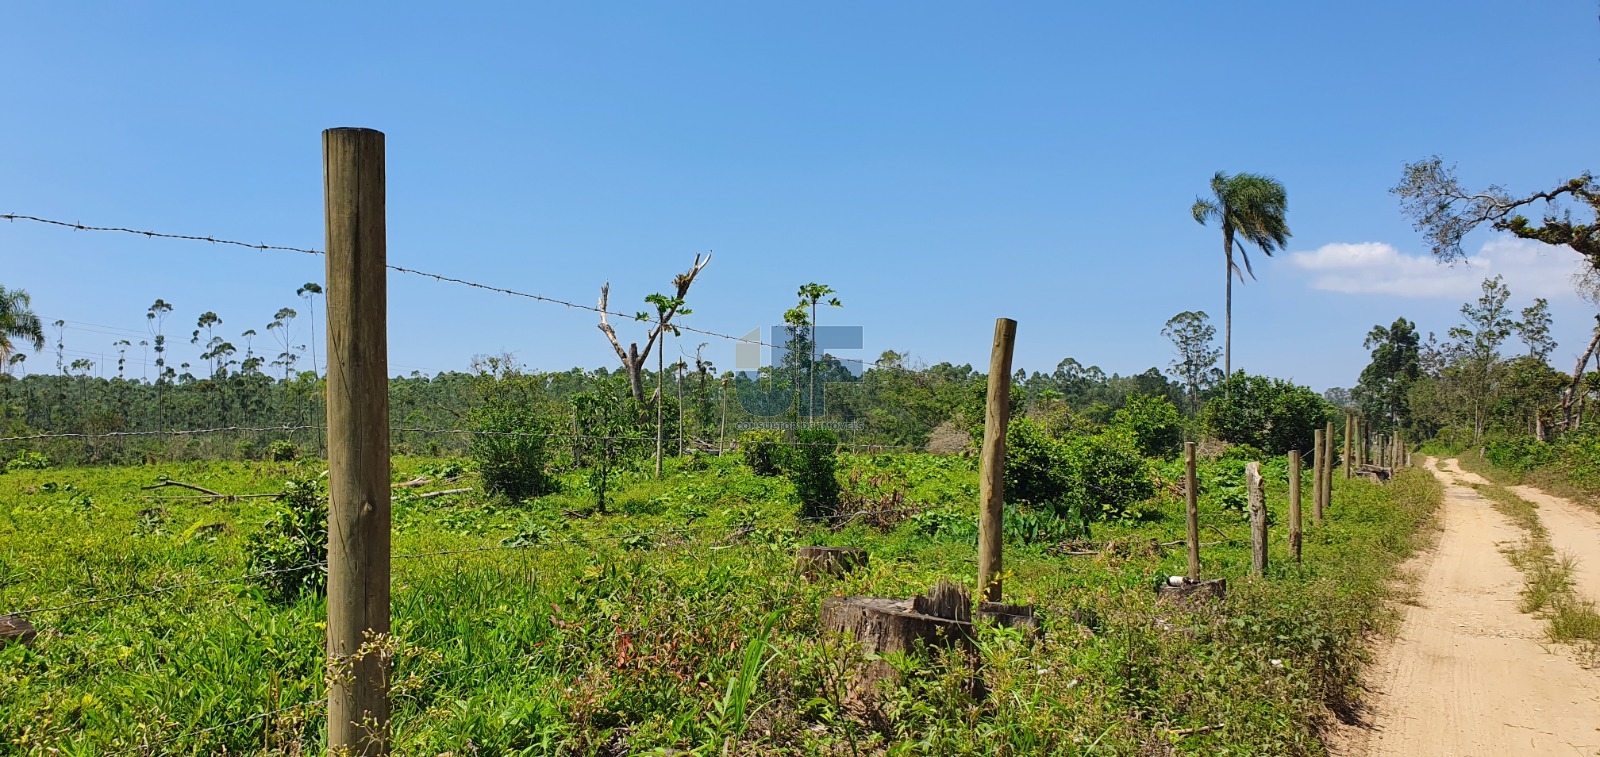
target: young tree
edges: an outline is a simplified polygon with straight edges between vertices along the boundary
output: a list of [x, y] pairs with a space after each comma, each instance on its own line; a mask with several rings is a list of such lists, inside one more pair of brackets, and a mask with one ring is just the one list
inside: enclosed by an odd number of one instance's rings
[[156, 356], [155, 363], [158, 383], [171, 380], [176, 373], [166, 367], [165, 356], [166, 349], [163, 328], [164, 320], [173, 309], [173, 305], [159, 298], [147, 309], [147, 327], [150, 331]]
[[32, 345], [35, 352], [42, 350], [45, 345], [45, 337], [41, 320], [31, 309], [31, 297], [26, 291], [18, 289], [10, 289], [0, 286], [0, 360], [6, 361], [8, 366], [13, 364], [10, 359], [16, 351], [13, 339]]
[[1291, 233], [1286, 222], [1287, 198], [1283, 184], [1268, 176], [1246, 173], [1231, 175], [1218, 171], [1211, 180], [1212, 198], [1198, 198], [1191, 208], [1192, 217], [1203, 226], [1213, 219], [1221, 224], [1226, 267], [1225, 272], [1226, 292], [1223, 361], [1224, 375], [1231, 375], [1231, 306], [1232, 284], [1236, 275], [1243, 284], [1245, 272], [1255, 279], [1246, 250], [1240, 245], [1239, 252], [1244, 265], [1242, 270], [1234, 261], [1235, 241], [1247, 241], [1255, 245], [1267, 256], [1284, 247]]
[[131, 346], [130, 340], [122, 339], [113, 343], [113, 346], [117, 348], [118, 352], [118, 357], [117, 366], [119, 379], [125, 378], [125, 366], [126, 358], [125, 356], [127, 348]]
[[282, 347], [282, 351], [276, 360], [270, 363], [274, 366], [281, 366], [284, 371], [284, 380], [287, 381], [294, 364], [298, 360], [298, 356], [295, 352], [290, 331], [290, 326], [297, 315], [296, 311], [290, 308], [281, 308], [275, 315], [274, 320], [268, 324], [267, 329], [274, 334]]
[[1513, 328], [1529, 350], [1528, 355], [1536, 358], [1541, 362], [1545, 362], [1558, 344], [1551, 337], [1552, 316], [1549, 311], [1547, 299], [1536, 298], [1533, 305], [1521, 310], [1522, 320], [1515, 322]]
[[313, 362], [312, 371], [315, 375], [319, 371], [316, 347], [315, 314], [315, 296], [323, 293], [323, 289], [318, 283], [308, 282], [296, 290], [296, 294], [307, 302], [309, 325], [311, 332], [310, 345]]
[[[646, 346], [641, 350], [636, 342], [624, 349], [608, 319], [609, 281], [602, 286], [598, 307], [600, 319], [598, 327], [606, 336], [613, 347], [629, 377], [630, 389], [635, 401], [642, 404], [644, 400], [642, 370], [651, 351], [662, 337], [673, 317], [688, 313], [679, 310], [694, 280], [712, 258], [708, 252], [703, 259], [697, 254], [691, 267], [686, 273], [676, 276], [673, 281], [675, 295], [669, 298], [664, 295], [651, 295], [677, 302], [678, 306], [661, 314], [647, 334]], [[648, 316], [636, 316], [636, 320], [649, 321]]]
[[810, 310], [808, 326], [810, 333], [808, 356], [808, 374], [809, 380], [808, 403], [808, 419], [813, 419], [816, 404], [815, 365], [817, 346], [816, 332], [817, 328], [817, 305], [825, 297], [829, 298], [827, 304], [832, 307], [842, 307], [841, 301], [836, 297], [830, 297], [836, 292], [829, 286], [812, 282], [800, 286], [798, 290], [801, 305], [809, 305]]
[[1482, 294], [1476, 303], [1465, 303], [1460, 311], [1466, 319], [1465, 323], [1451, 328], [1448, 333], [1451, 338], [1458, 340], [1466, 349], [1469, 357], [1480, 360], [1491, 360], [1498, 357], [1500, 345], [1510, 336], [1517, 324], [1510, 318], [1510, 310], [1507, 305], [1511, 293], [1500, 275], [1482, 282]]
[[[653, 293], [644, 299], [656, 309], [656, 324], [652, 331], [652, 335], [643, 354], [647, 355], [657, 337], [669, 332], [674, 336], [681, 336], [680, 330], [670, 322], [675, 315], [688, 315], [693, 312], [683, 306], [684, 302], [681, 297], [669, 297], [660, 293]], [[665, 340], [662, 335], [662, 348], [657, 350], [658, 364], [657, 378], [658, 382], [654, 399], [656, 410], [656, 436], [655, 477], [660, 478], [662, 471], [662, 462], [664, 438], [664, 404], [665, 400], [664, 385], [665, 366], [664, 362]], [[637, 320], [644, 321], [649, 319], [649, 313], [641, 312], [635, 316]], [[686, 291], [688, 286], [683, 286], [681, 290]]]
[[[1189, 401], [1191, 414], [1199, 411], [1201, 392], [1216, 381], [1216, 362], [1220, 353], [1214, 346], [1215, 328], [1209, 324], [1208, 315], [1203, 311], [1185, 311], [1174, 316], [1167, 321], [1161, 333], [1173, 343], [1178, 358], [1171, 363], [1170, 374], [1184, 384]], [[1058, 365], [1058, 373], [1063, 368]]]

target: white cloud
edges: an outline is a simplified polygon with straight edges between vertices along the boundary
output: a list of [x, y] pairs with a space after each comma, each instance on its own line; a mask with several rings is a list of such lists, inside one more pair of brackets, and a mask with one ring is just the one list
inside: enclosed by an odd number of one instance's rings
[[1311, 252], [1296, 252], [1287, 257], [1289, 264], [1312, 274], [1311, 286], [1319, 290], [1353, 294], [1377, 294], [1413, 298], [1467, 298], [1479, 293], [1482, 280], [1503, 274], [1508, 286], [1518, 297], [1544, 297], [1552, 300], [1576, 298], [1571, 276], [1583, 268], [1583, 258], [1570, 249], [1509, 237], [1500, 237], [1485, 243], [1477, 253], [1452, 265], [1438, 264], [1430, 254], [1408, 255], [1388, 244], [1376, 242], [1327, 244]]

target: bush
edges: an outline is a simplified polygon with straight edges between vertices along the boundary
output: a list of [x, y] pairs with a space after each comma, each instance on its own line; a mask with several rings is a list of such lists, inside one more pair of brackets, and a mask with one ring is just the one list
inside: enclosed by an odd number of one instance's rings
[[1551, 464], [1557, 460], [1556, 451], [1552, 446], [1529, 435], [1517, 436], [1490, 440], [1485, 446], [1485, 454], [1490, 463], [1498, 467], [1519, 473], [1525, 473], [1539, 467]]
[[1132, 506], [1154, 496], [1155, 484], [1148, 465], [1124, 434], [1109, 433], [1058, 440], [1045, 433], [1040, 425], [1027, 419], [1016, 419], [1008, 429], [1005, 495], [1007, 502], [1053, 511], [1058, 516], [1072, 520], [1085, 521], [1104, 518], [1120, 518], [1132, 514]]
[[807, 519], [828, 518], [839, 514], [840, 486], [836, 475], [838, 438], [834, 432], [823, 429], [803, 429], [797, 433], [797, 446], [792, 454], [793, 462], [788, 474], [800, 503], [800, 517]]
[[469, 449], [486, 491], [516, 501], [549, 493], [555, 490], [555, 479], [546, 471], [549, 455], [546, 441], [558, 428], [552, 404], [543, 392], [541, 377], [508, 371], [498, 375], [483, 374], [478, 377], [476, 389], [483, 402], [471, 413], [470, 422], [473, 429]]
[[1206, 431], [1219, 440], [1234, 444], [1247, 444], [1260, 449], [1271, 455], [1282, 455], [1293, 449], [1306, 450], [1312, 449], [1314, 433], [1331, 419], [1331, 407], [1324, 398], [1308, 388], [1277, 379], [1248, 375], [1240, 371], [1227, 379], [1204, 408], [1202, 415]]
[[277, 440], [270, 443], [268, 453], [271, 460], [275, 462], [289, 462], [298, 459], [299, 455], [299, 449], [295, 444], [287, 440]]
[[279, 501], [280, 507], [260, 530], [247, 537], [245, 548], [253, 583], [261, 587], [273, 602], [290, 602], [306, 594], [320, 595], [326, 588], [327, 528], [327, 500], [319, 493], [317, 480], [290, 480], [285, 485], [286, 495]]
[[29, 451], [20, 451], [17, 456], [3, 466], [3, 470], [43, 470], [50, 467], [51, 461], [47, 456], [41, 453]]
[[1126, 404], [1113, 415], [1112, 425], [1129, 433], [1139, 452], [1145, 456], [1155, 458], [1165, 458], [1177, 453], [1183, 440], [1183, 421], [1177, 409], [1166, 397], [1132, 394], [1127, 397]]
[[740, 445], [745, 463], [756, 475], [769, 477], [780, 476], [785, 468], [783, 456], [785, 451], [784, 438], [781, 432], [771, 431], [749, 431], [741, 437]]

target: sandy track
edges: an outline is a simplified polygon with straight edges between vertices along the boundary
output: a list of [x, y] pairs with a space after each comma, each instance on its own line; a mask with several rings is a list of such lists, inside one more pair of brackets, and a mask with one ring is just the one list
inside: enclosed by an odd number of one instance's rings
[[1431, 457], [1426, 463], [1446, 486], [1438, 546], [1407, 565], [1418, 577], [1417, 604], [1404, 606], [1399, 637], [1380, 653], [1367, 679], [1371, 694], [1366, 726], [1348, 730], [1334, 747], [1337, 754], [1385, 756], [1454, 755], [1594, 755], [1600, 751], [1600, 674], [1581, 668], [1570, 656], [1545, 650], [1541, 621], [1517, 611], [1517, 599], [1523, 576], [1500, 554], [1499, 545], [1518, 541], [1523, 534], [1474, 491], [1456, 482], [1465, 476], [1452, 459], [1439, 468]]
[[1556, 552], [1574, 560], [1573, 578], [1578, 595], [1593, 601], [1600, 601], [1600, 514], [1566, 499], [1548, 494], [1532, 486], [1517, 486], [1509, 488], [1520, 497], [1537, 505], [1539, 518], [1548, 531], [1551, 544]]

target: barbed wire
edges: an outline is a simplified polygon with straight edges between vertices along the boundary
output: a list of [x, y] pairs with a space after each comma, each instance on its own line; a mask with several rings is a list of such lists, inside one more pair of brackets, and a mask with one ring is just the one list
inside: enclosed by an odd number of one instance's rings
[[309, 707], [326, 704], [325, 699], [310, 700], [264, 712], [258, 713], [229, 722], [192, 731], [183, 732], [154, 741], [146, 741], [129, 748], [114, 752], [107, 753], [109, 757], [116, 757], [144, 752], [148, 753], [151, 749], [186, 738], [191, 738], [284, 714]]
[[[188, 436], [221, 433], [267, 433], [271, 432], [326, 431], [326, 427], [313, 425], [283, 425], [279, 426], [233, 426], [180, 430], [123, 431], [93, 433], [71, 432], [49, 433], [7, 437], [0, 437], [0, 443], [62, 439], [80, 439], [84, 440], [150, 436]], [[442, 429], [395, 426], [390, 428], [391, 434], [407, 433], [449, 435], [515, 437], [534, 437], [558, 441], [579, 440], [654, 443], [655, 437], [575, 434], [566, 432], [553, 433], [460, 429]], [[845, 442], [803, 442], [795, 440], [780, 442], [781, 446], [809, 446], [870, 449], [884, 451], [922, 451], [920, 446]]]
[[[143, 237], [214, 243], [261, 251], [286, 251], [314, 255], [325, 255], [324, 251], [315, 249], [244, 242], [211, 236], [178, 234], [109, 226], [95, 226], [44, 218], [22, 214], [0, 214], [0, 220], [16, 221], [20, 220], [84, 231], [124, 233]], [[386, 268], [400, 273], [536, 301], [631, 320], [638, 320], [637, 315], [607, 310], [559, 298], [536, 294], [387, 263]], [[678, 330], [746, 344], [785, 350], [784, 346], [673, 322], [671, 327]], [[879, 368], [904, 369], [897, 364], [883, 364], [875, 361], [835, 358], [840, 361]]]
[[31, 615], [50, 612], [54, 612], [112, 602], [170, 593], [186, 589], [231, 584], [268, 576], [326, 567], [326, 561], [285, 568], [271, 569], [241, 576], [174, 585], [148, 590], [88, 599], [55, 606], [37, 607], [8, 613], [25, 617]]

